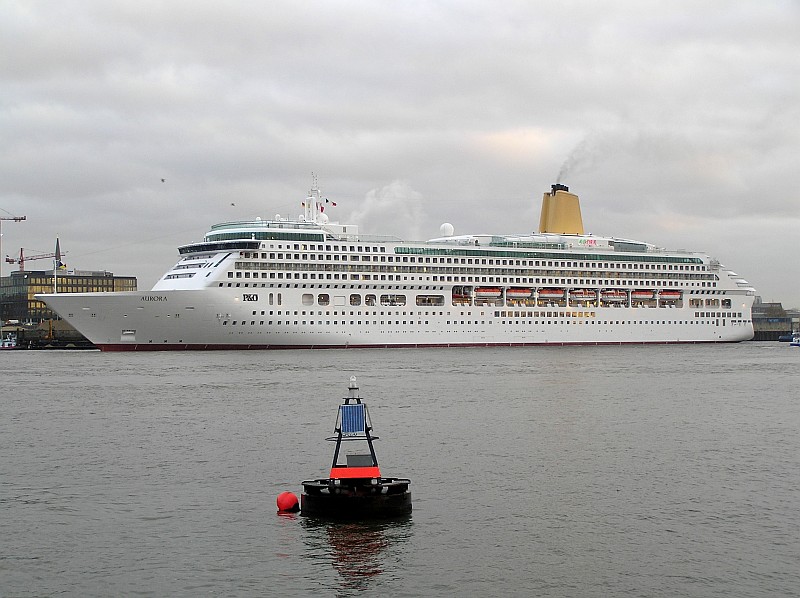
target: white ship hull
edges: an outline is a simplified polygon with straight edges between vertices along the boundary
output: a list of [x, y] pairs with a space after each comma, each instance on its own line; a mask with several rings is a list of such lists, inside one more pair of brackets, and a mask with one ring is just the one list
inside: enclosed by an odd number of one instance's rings
[[[350, 309], [348, 305], [329, 309], [321, 315], [302, 304], [302, 292], [282, 292], [282, 310], [269, 305], [263, 293], [246, 293], [259, 299], [243, 303], [241, 290], [160, 291], [45, 295], [41, 298], [100, 349], [110, 351], [390, 347], [499, 346], [590, 344], [736, 342], [750, 339], [754, 336], [750, 318], [725, 317], [695, 317], [696, 308], [633, 308], [619, 307], [515, 309], [488, 307], [463, 307], [443, 309]], [[747, 301], [741, 309], [749, 313]]]
[[[216, 224], [200, 243], [179, 247], [182, 258], [150, 291], [36, 295], [100, 349], [111, 351], [381, 347], [513, 346], [533, 345], [736, 342], [753, 338], [751, 308], [756, 291], [745, 281], [704, 254], [659, 249], [640, 242], [578, 234], [537, 233], [519, 236], [472, 235], [453, 237], [450, 225], [445, 237], [415, 244], [359, 236], [355, 226], [327, 223], [317, 189], [303, 204], [307, 213], [296, 220], [253, 221]], [[578, 197], [556, 188], [545, 200]], [[548, 218], [559, 219], [550, 203]]]

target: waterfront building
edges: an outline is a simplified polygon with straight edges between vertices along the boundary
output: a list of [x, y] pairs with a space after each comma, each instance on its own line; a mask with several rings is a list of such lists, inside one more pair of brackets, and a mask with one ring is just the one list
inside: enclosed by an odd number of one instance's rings
[[754, 329], [754, 340], [767, 341], [776, 341], [779, 337], [789, 335], [793, 330], [792, 316], [785, 310], [780, 302], [764, 302], [761, 297], [756, 296], [752, 309], [752, 317]]
[[59, 269], [55, 278], [53, 270], [27, 271], [18, 271], [0, 278], [0, 322], [15, 321], [26, 324], [37, 324], [46, 320], [59, 318], [43, 301], [36, 299], [35, 294], [58, 292], [63, 293], [137, 291], [137, 278], [129, 276], [115, 276], [112, 272], [104, 271], [65, 270]]

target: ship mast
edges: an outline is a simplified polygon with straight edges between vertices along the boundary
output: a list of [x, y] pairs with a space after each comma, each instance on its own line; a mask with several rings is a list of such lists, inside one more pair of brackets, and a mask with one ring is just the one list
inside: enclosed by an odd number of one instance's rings
[[312, 222], [316, 223], [318, 220], [318, 215], [320, 212], [320, 207], [321, 201], [317, 175], [312, 172], [312, 187], [304, 203], [304, 217], [306, 222]]

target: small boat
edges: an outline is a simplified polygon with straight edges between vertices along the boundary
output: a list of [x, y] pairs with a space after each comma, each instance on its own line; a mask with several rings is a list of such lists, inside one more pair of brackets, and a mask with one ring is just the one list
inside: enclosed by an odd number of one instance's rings
[[0, 339], [0, 349], [16, 349], [20, 348], [18, 344], [17, 337], [15, 333], [8, 333], [5, 338]]
[[778, 339], [779, 342], [790, 342], [793, 340], [794, 334], [792, 333], [787, 333], [789, 334], [784, 334], [779, 336]]
[[[349, 382], [349, 395], [339, 407], [333, 436], [325, 439], [336, 443], [329, 478], [302, 481], [303, 491], [301, 498], [301, 515], [327, 519], [362, 520], [401, 517], [410, 514], [412, 509], [410, 486], [411, 480], [403, 478], [386, 478], [381, 475], [373, 444], [378, 437], [372, 435], [372, 424], [365, 404], [358, 395], [358, 388], [354, 375]], [[345, 464], [339, 464], [342, 442], [357, 441], [365, 442], [369, 452], [345, 455]]]
[[565, 293], [564, 289], [558, 289], [546, 288], [539, 291], [539, 297], [546, 298], [563, 298]]
[[477, 298], [498, 298], [502, 296], [502, 291], [498, 288], [486, 288], [479, 287], [475, 289], [475, 294]]
[[800, 347], [800, 332], [795, 332], [793, 335], [792, 339], [790, 342], [790, 346], [796, 347]]

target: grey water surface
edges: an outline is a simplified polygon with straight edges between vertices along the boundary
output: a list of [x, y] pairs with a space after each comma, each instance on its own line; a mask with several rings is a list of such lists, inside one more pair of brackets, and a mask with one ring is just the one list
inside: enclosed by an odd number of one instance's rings
[[[800, 350], [779, 342], [708, 345], [108, 354], [82, 351], [5, 351], [0, 358], [0, 596], [293, 596], [318, 595], [457, 596], [800, 596]], [[276, 513], [275, 497], [285, 489], [300, 494], [300, 481], [326, 475], [334, 447], [327, 441], [350, 376], [356, 375], [379, 439], [376, 448], [383, 475], [412, 478], [414, 513], [408, 520], [368, 524], [336, 524]]]

